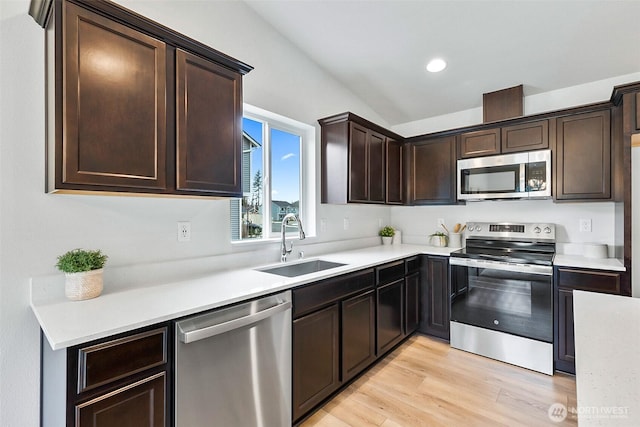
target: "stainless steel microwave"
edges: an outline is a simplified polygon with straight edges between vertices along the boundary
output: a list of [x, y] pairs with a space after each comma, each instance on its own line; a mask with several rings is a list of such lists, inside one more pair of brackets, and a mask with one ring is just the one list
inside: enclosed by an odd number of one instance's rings
[[521, 198], [547, 198], [551, 196], [551, 150], [546, 150], [527, 152], [458, 160], [457, 165], [457, 194], [458, 200], [477, 200]]

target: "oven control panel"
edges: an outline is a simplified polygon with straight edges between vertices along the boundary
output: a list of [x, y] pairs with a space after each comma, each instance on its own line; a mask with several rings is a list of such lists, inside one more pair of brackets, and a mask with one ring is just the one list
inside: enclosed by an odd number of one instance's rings
[[478, 222], [467, 222], [466, 227], [467, 233], [467, 237], [490, 238], [502, 238], [515, 239], [519, 238], [530, 239], [555, 241], [555, 224], [551, 223], [522, 223], [502, 222], [498, 223]]

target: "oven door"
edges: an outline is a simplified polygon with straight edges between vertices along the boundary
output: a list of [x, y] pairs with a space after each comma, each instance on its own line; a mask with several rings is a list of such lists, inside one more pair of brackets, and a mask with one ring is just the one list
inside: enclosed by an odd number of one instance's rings
[[511, 334], [549, 343], [553, 341], [552, 267], [509, 263], [452, 257], [450, 261], [451, 267], [451, 321]]

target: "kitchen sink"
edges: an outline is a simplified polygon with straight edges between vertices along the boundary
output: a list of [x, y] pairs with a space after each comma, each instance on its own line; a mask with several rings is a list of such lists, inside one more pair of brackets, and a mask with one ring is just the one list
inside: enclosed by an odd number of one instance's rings
[[273, 267], [262, 268], [256, 270], [268, 273], [289, 277], [294, 277], [335, 268], [346, 265], [341, 263], [327, 261], [319, 259], [302, 262], [281, 265]]

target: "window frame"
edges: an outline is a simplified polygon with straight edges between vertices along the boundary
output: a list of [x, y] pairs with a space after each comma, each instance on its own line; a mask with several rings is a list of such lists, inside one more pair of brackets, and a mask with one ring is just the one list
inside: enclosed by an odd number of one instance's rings
[[[317, 148], [315, 127], [263, 109], [244, 103], [243, 117], [263, 123], [263, 188], [262, 193], [263, 201], [263, 236], [257, 240], [249, 238], [234, 240], [230, 233], [230, 243], [234, 246], [258, 245], [281, 240], [279, 233], [272, 232], [270, 228], [271, 221], [272, 197], [271, 167], [272, 163], [270, 143], [266, 143], [269, 133], [273, 128], [300, 136], [300, 193], [299, 208], [303, 225], [307, 238], [316, 236], [316, 158]], [[297, 229], [291, 228], [286, 235], [286, 239], [298, 239]], [[235, 219], [230, 216], [228, 224], [231, 228], [231, 222]], [[265, 224], [269, 226], [265, 236]], [[232, 201], [237, 203], [238, 198]], [[234, 220], [241, 220], [241, 217]]]

